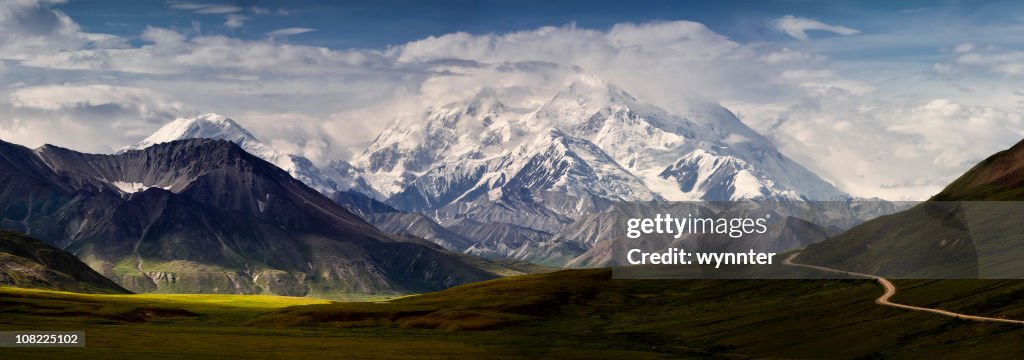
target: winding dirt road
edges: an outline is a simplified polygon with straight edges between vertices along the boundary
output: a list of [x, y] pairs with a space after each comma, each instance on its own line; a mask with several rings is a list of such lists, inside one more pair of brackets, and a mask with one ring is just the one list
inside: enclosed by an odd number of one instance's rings
[[1018, 320], [999, 318], [971, 315], [959, 313], [938, 309], [921, 307], [902, 304], [891, 302], [890, 298], [896, 294], [897, 289], [892, 282], [884, 278], [878, 276], [867, 274], [833, 269], [819, 266], [795, 263], [793, 260], [800, 254], [795, 253], [783, 261], [783, 264], [814, 269], [822, 271], [872, 279], [876, 280], [884, 287], [885, 291], [882, 295], [875, 300], [876, 304], [914, 311], [922, 311], [962, 319], [987, 322], [994, 322], [1018, 324], [1024, 324], [1024, 321]]

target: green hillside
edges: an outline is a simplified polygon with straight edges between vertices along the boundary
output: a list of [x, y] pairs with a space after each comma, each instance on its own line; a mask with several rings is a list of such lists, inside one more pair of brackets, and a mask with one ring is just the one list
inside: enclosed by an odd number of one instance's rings
[[[383, 302], [327, 303], [305, 298], [209, 295], [85, 295], [18, 289], [0, 289], [0, 327], [7, 329], [86, 329], [88, 347], [77, 349], [5, 349], [5, 353], [19, 359], [70, 357], [80, 359], [117, 357], [218, 359], [229, 358], [515, 358], [753, 358], [807, 358], [1008, 357], [1024, 356], [1024, 337], [1021, 326], [975, 322], [878, 306], [872, 300], [882, 292], [875, 282], [860, 280], [611, 280], [611, 270], [567, 270], [554, 273], [511, 277], [457, 287], [444, 291]], [[951, 294], [945, 282], [899, 282], [908, 289], [905, 301], [950, 301], [948, 306], [974, 309], [1007, 290], [1003, 284], [963, 285]], [[994, 315], [1016, 313], [1008, 308]], [[949, 300], [947, 294], [963, 295]]]
[[[306, 298], [224, 295], [93, 295], [0, 287], [0, 328], [24, 330], [86, 330], [87, 348], [58, 349], [5, 349], [4, 354], [20, 359], [190, 358], [194, 359], [255, 358], [333, 359], [338, 358], [619, 358], [642, 359], [711, 358], [819, 358], [868, 359], [895, 358], [1024, 358], [1024, 326], [967, 320], [875, 304], [883, 288], [870, 280], [614, 280], [610, 268], [511, 276], [388, 301], [336, 302]], [[972, 203], [931, 201], [904, 212], [872, 220], [830, 240], [807, 247], [798, 257], [799, 262], [902, 277], [966, 278], [997, 274], [984, 270], [1014, 271], [1010, 264], [1021, 255], [1018, 238], [999, 233], [1000, 225], [1016, 222], [1009, 203]], [[1024, 280], [897, 280], [894, 302], [982, 316], [1024, 319]], [[1005, 168], [1004, 154], [979, 165], [943, 192], [953, 200], [1012, 194], [1014, 172], [988, 170], [993, 163]], [[511, 261], [501, 265], [508, 275], [549, 270]], [[811, 270], [778, 264], [762, 269], [769, 274]], [[1005, 265], [989, 268], [979, 265], [983, 261]], [[989, 187], [976, 179], [993, 180]], [[980, 238], [1005, 239], [988, 243]]]
[[1024, 199], [1024, 140], [1010, 148], [992, 155], [972, 168], [950, 184], [932, 199], [936, 201], [996, 201], [1019, 200]]
[[123, 288], [91, 269], [73, 255], [44, 243], [39, 240], [12, 232], [0, 231], [0, 285], [45, 289], [74, 291], [88, 293], [128, 293]]
[[806, 263], [897, 278], [955, 279], [985, 278], [990, 279], [1024, 279], [1024, 225], [1019, 218], [1024, 206], [1014, 200], [1024, 199], [1024, 141], [1006, 150], [995, 154], [973, 167], [930, 200], [905, 211], [871, 220], [826, 241], [809, 246], [800, 255], [800, 260]]

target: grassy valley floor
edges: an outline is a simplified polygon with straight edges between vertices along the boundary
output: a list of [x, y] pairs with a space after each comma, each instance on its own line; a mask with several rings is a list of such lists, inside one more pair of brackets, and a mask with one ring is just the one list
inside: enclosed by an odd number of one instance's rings
[[[383, 302], [341, 303], [305, 298], [209, 295], [89, 295], [8, 288], [0, 288], [0, 330], [86, 330], [86, 348], [6, 348], [2, 354], [18, 359], [53, 358], [188, 358], [192, 359], [271, 358], [513, 358], [536, 357], [579, 358], [889, 358], [1024, 357], [1024, 326], [975, 322], [879, 306], [873, 303], [883, 290], [872, 280], [612, 280], [610, 270], [574, 270], [545, 274], [511, 277]], [[895, 301], [967, 311], [979, 315], [1007, 316], [1023, 314], [1024, 301], [1009, 298], [1024, 288], [1024, 282], [902, 281]]]

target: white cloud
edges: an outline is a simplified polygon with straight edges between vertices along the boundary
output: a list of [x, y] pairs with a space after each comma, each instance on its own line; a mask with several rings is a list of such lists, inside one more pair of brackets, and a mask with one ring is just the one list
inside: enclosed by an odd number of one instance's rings
[[853, 94], [861, 95], [869, 93], [873, 91], [874, 87], [864, 82], [846, 79], [840, 76], [830, 69], [795, 69], [781, 71], [780, 78], [785, 81], [791, 82], [816, 94], [825, 94], [834, 89], [838, 89], [846, 91]]
[[826, 61], [826, 57], [820, 55], [799, 51], [795, 51], [788, 48], [782, 48], [781, 50], [768, 52], [761, 57], [761, 60], [766, 63], [775, 65], [782, 64], [809, 64], [820, 63]]
[[[246, 9], [241, 6], [229, 4], [211, 3], [203, 3], [176, 1], [169, 1], [168, 5], [171, 9], [187, 11], [203, 15], [224, 15], [224, 21], [223, 26], [232, 29], [236, 29], [244, 26], [245, 22], [253, 18], [242, 14]], [[260, 15], [266, 13], [266, 8], [252, 7], [247, 10], [253, 15]]]
[[1024, 75], [1024, 51], [1003, 49], [993, 46], [980, 46], [974, 43], [961, 43], [952, 48], [950, 53], [951, 58], [946, 61], [933, 64], [932, 69], [937, 75], [950, 78], [961, 77], [969, 75], [995, 75], [1007, 77], [1018, 77]]
[[150, 89], [99, 84], [81, 85], [48, 85], [20, 88], [10, 92], [7, 107], [8, 118], [0, 120], [0, 138], [29, 146], [37, 146], [48, 143], [94, 152], [109, 152], [117, 148], [117, 144], [125, 144], [145, 136], [162, 124], [178, 116], [193, 113], [184, 105]]
[[13, 59], [21, 59], [30, 58], [38, 54], [89, 47], [102, 47], [107, 48], [128, 46], [125, 40], [116, 36], [83, 32], [78, 24], [62, 12], [50, 8], [49, 6], [64, 1], [28, 0], [0, 2], [0, 58]]
[[190, 38], [180, 32], [166, 28], [148, 27], [141, 38], [149, 43], [140, 47], [127, 49], [84, 49], [43, 54], [24, 60], [22, 64], [35, 67], [76, 70], [112, 70], [136, 73], [161, 74], [171, 74], [209, 70], [236, 70], [294, 74], [303, 73], [340, 73], [363, 70], [390, 62], [374, 52], [362, 51], [334, 51], [327, 48], [289, 44], [270, 41], [251, 41], [223, 36], [198, 36]]
[[954, 47], [953, 51], [957, 53], [964, 53], [974, 51], [976, 47], [973, 43], [961, 43]]
[[981, 52], [966, 52], [962, 54], [956, 59], [956, 63], [961, 65], [981, 67], [995, 73], [1011, 76], [1017, 76], [1024, 75], [1024, 51], [985, 51]]
[[184, 45], [187, 39], [185, 35], [174, 30], [163, 28], [148, 26], [141, 35], [141, 39], [152, 43], [159, 46], [172, 47], [178, 47]]
[[48, 85], [23, 88], [12, 91], [9, 96], [11, 104], [16, 107], [30, 108], [53, 111], [66, 110], [77, 108], [94, 108], [112, 106], [135, 110], [140, 117], [147, 118], [163, 114], [173, 114], [182, 112], [183, 104], [169, 100], [163, 95], [149, 89], [132, 87], [123, 87], [99, 84], [92, 85]]
[[335, 158], [331, 148], [332, 144], [331, 138], [323, 128], [323, 124], [330, 121], [329, 117], [313, 116], [296, 112], [286, 112], [284, 113], [251, 113], [244, 115], [243, 125], [259, 138], [264, 139], [273, 147], [283, 153], [301, 155], [318, 165], [325, 165]]
[[228, 14], [224, 23], [224, 27], [233, 28], [239, 28], [243, 26], [245, 22], [251, 18], [247, 16], [238, 14]]
[[[339, 50], [291, 43], [287, 36], [312, 31], [304, 28], [279, 29], [256, 41], [149, 26], [138, 38], [143, 43], [131, 45], [117, 36], [84, 33], [69, 17], [48, 7], [48, 3], [27, 2], [32, 6], [0, 4], [0, 31], [0, 56], [11, 69], [3, 79], [9, 96], [0, 96], [0, 110], [11, 116], [0, 118], [0, 138], [33, 146], [48, 142], [88, 151], [109, 151], [142, 139], [166, 120], [198, 111], [225, 113], [280, 150], [301, 154], [321, 163], [360, 151], [393, 117], [466, 97], [484, 87], [499, 88], [519, 106], [532, 106], [547, 99], [570, 79], [589, 73], [617, 85], [641, 99], [675, 111], [688, 111], [689, 97], [724, 102], [746, 122], [776, 141], [783, 152], [857, 195], [895, 198], [924, 198], [978, 159], [1017, 141], [1022, 126], [1019, 114], [917, 91], [934, 83], [905, 85], [911, 98], [878, 95], [887, 86], [848, 76], [827, 57], [807, 50], [810, 43], [739, 43], [698, 23], [683, 21], [619, 24], [605, 31], [568, 25], [494, 34], [453, 33], [414, 41], [382, 50]], [[1019, 55], [978, 45], [944, 46], [949, 61], [931, 68], [948, 76], [963, 76], [972, 69], [1011, 77]], [[775, 23], [791, 37], [806, 38], [808, 29], [854, 34], [856, 30], [789, 16]], [[44, 36], [34, 36], [14, 18], [54, 18]], [[202, 4], [175, 2], [182, 10], [199, 11]], [[250, 8], [243, 14], [255, 17], [267, 12]], [[222, 14], [243, 16], [241, 11]]]
[[286, 28], [275, 30], [265, 34], [272, 37], [278, 37], [296, 35], [315, 31], [318, 29], [295, 27], [290, 28]]
[[820, 57], [763, 44], [743, 45], [711, 30], [699, 23], [684, 21], [638, 24], [619, 24], [606, 31], [578, 28], [574, 26], [540, 28], [535, 30], [496, 34], [476, 35], [457, 33], [423, 39], [389, 49], [387, 54], [403, 64], [420, 64], [457, 60], [488, 64], [517, 63], [547, 63], [574, 66], [624, 88], [639, 97], [669, 108], [686, 105], [682, 98], [693, 96], [715, 99], [763, 93], [768, 89], [758, 88], [767, 83], [777, 83], [781, 86], [770, 91], [775, 93], [799, 90], [794, 84], [785, 84], [777, 78], [781, 72], [790, 67], [821, 67]]
[[[391, 49], [390, 53], [403, 63], [470, 60], [480, 64], [534, 60], [578, 66], [622, 87], [644, 100], [685, 112], [686, 105], [678, 100], [689, 95], [725, 100], [728, 107], [740, 113], [742, 119], [780, 144], [782, 151], [855, 195], [896, 199], [926, 199], [979, 160], [1018, 141], [1024, 134], [1020, 114], [1011, 110], [969, 105], [942, 98], [928, 98], [927, 92], [910, 92], [910, 98], [876, 94], [879, 87], [869, 82], [844, 77], [824, 56], [761, 44], [740, 44], [694, 23], [674, 22], [618, 26], [606, 32], [568, 27], [485, 35], [453, 34], [429, 38]], [[545, 82], [521, 73], [491, 73], [488, 67], [452, 69], [461, 76], [429, 79], [419, 91], [442, 100], [444, 95], [465, 96], [457, 91], [492, 84], [507, 86]]]
[[786, 15], [771, 22], [772, 26], [794, 38], [801, 40], [808, 40], [807, 31], [812, 30], [824, 31], [846, 36], [860, 34], [859, 30], [844, 26], [838, 25], [831, 25], [812, 19], [790, 15]]
[[783, 152], [855, 195], [869, 197], [876, 196], [896, 200], [922, 200], [934, 195], [957, 176], [982, 159], [1019, 141], [1024, 135], [1024, 118], [1018, 113], [977, 106], [967, 106], [948, 99], [921, 101], [881, 101], [841, 92], [833, 92], [826, 96], [808, 97], [791, 105], [736, 103], [727, 104], [746, 123], [775, 141]]

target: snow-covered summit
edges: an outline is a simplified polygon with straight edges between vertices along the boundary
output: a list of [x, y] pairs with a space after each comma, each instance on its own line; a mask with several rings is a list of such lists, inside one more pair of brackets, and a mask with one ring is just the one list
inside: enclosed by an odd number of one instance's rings
[[[260, 140], [246, 129], [233, 120], [220, 114], [209, 113], [195, 117], [179, 118], [167, 124], [139, 143], [122, 148], [119, 152], [143, 149], [156, 144], [186, 139], [197, 138], [217, 139], [230, 141], [238, 145], [247, 152], [273, 164], [288, 172], [295, 178], [305, 183], [312, 188], [322, 193], [329, 194], [335, 191], [344, 191], [366, 183], [350, 172], [332, 171], [323, 171], [305, 157], [282, 153]], [[341, 162], [330, 165], [331, 169], [345, 167]], [[373, 193], [366, 188], [357, 190]]]
[[208, 113], [196, 117], [186, 118], [179, 118], [167, 124], [139, 143], [122, 148], [119, 152], [143, 149], [156, 144], [185, 139], [202, 138], [225, 140], [230, 141], [238, 145], [248, 152], [270, 162], [277, 164], [283, 155], [258, 139], [248, 131], [233, 120], [223, 115], [212, 113]]
[[674, 112], [643, 102], [618, 87], [591, 76], [581, 76], [559, 91], [534, 96], [548, 99], [530, 108], [506, 106], [523, 102], [505, 101], [504, 91], [484, 88], [468, 99], [430, 108], [418, 115], [397, 119], [353, 162], [376, 190], [392, 199], [394, 205], [411, 210], [435, 209], [479, 198], [501, 199], [500, 194], [554, 192], [575, 196], [592, 196], [612, 200], [642, 201], [651, 199], [720, 201], [757, 198], [800, 200], [833, 200], [849, 196], [780, 153], [772, 143], [746, 126], [728, 110], [715, 103], [687, 100], [685, 110]]

